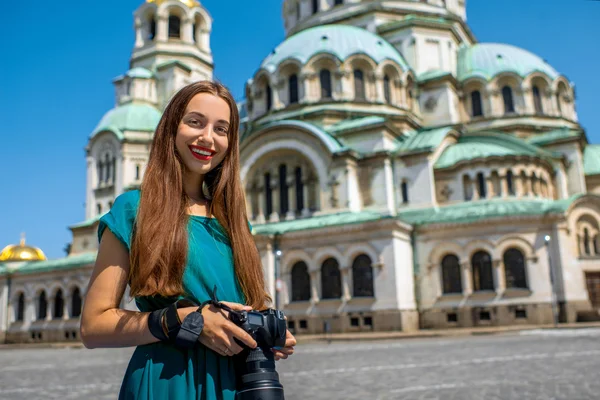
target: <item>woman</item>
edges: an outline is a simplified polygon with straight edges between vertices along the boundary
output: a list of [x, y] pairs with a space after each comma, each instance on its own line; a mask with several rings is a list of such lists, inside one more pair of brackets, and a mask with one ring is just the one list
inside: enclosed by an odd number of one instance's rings
[[[203, 81], [189, 85], [176, 94], [167, 107], [155, 133], [147, 168], [140, 191], [128, 191], [117, 198], [110, 212], [101, 218], [98, 232], [100, 243], [98, 255], [87, 293], [81, 321], [81, 336], [86, 348], [137, 346], [129, 365], [120, 392], [120, 399], [233, 399], [235, 395], [235, 374], [232, 356], [243, 350], [236, 340], [251, 348], [257, 347], [253, 338], [229, 320], [225, 311], [212, 305], [200, 309], [205, 325], [191, 348], [179, 347], [172, 341], [170, 327], [161, 311], [178, 299], [187, 298], [198, 304], [210, 299], [213, 289], [217, 287], [217, 297], [234, 310], [264, 309], [270, 300], [265, 290], [261, 261], [248, 226], [244, 196], [239, 173], [239, 115], [234, 99], [225, 87], [217, 83]], [[128, 311], [118, 308], [127, 284], [141, 312]], [[274, 351], [276, 360], [292, 355], [295, 340], [288, 330], [285, 347]], [[174, 309], [177, 324], [183, 324], [199, 307], [185, 307]]]

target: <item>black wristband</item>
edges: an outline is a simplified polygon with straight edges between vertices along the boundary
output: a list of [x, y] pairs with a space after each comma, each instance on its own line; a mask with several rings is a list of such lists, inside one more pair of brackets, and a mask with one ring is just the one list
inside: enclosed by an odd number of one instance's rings
[[168, 309], [166, 308], [162, 309], [156, 310], [150, 313], [148, 320], [148, 325], [149, 329], [153, 336], [160, 340], [164, 342], [169, 341], [169, 337], [165, 333], [163, 327], [163, 317]]
[[202, 315], [199, 311], [194, 311], [187, 315], [182, 324], [176, 336], [175, 343], [176, 347], [187, 348], [192, 348], [196, 344], [204, 326], [204, 319]]
[[175, 343], [176, 338], [178, 333], [181, 326], [181, 322], [179, 318], [177, 310], [181, 307], [190, 307], [197, 306], [196, 302], [186, 299], [180, 299], [170, 305], [167, 309], [165, 316], [165, 320], [167, 328], [168, 334], [167, 332], [168, 338], [171, 343]]

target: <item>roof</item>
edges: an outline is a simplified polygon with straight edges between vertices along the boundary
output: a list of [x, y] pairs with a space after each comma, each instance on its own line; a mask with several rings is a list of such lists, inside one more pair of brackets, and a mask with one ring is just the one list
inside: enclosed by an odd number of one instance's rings
[[537, 147], [523, 141], [508, 134], [496, 133], [489, 132], [475, 135], [461, 136], [457, 143], [446, 148], [435, 164], [435, 168], [439, 169], [451, 167], [459, 163], [459, 162], [496, 156], [536, 156], [541, 158], [550, 159], [553, 155]]
[[335, 124], [324, 127], [329, 133], [333, 134], [341, 132], [360, 128], [364, 128], [368, 127], [382, 124], [386, 122], [386, 118], [379, 116], [370, 116], [352, 119], [343, 120]]
[[106, 113], [92, 133], [92, 137], [103, 131], [113, 131], [121, 141], [124, 138], [123, 131], [141, 131], [154, 132], [161, 118], [162, 114], [159, 110], [149, 104], [132, 102], [114, 108]]
[[584, 171], [585, 175], [595, 175], [600, 174], [600, 145], [587, 145], [584, 151]]
[[458, 71], [458, 80], [463, 81], [475, 77], [482, 78], [486, 80], [490, 80], [497, 75], [504, 72], [512, 72], [522, 77], [524, 77], [534, 72], [540, 72], [546, 74], [552, 79], [558, 78], [559, 74], [556, 70], [545, 61], [536, 55], [528, 51], [508, 44], [490, 43], [481, 43], [468, 47], [463, 47], [459, 50]]
[[308, 218], [277, 222], [257, 225], [253, 225], [253, 233], [261, 235], [284, 234], [290, 232], [344, 225], [355, 224], [376, 221], [385, 218], [393, 218], [390, 216], [385, 216], [376, 211], [363, 211], [359, 212], [346, 212], [331, 214], [325, 214]]
[[323, 53], [330, 54], [343, 61], [355, 54], [364, 54], [379, 63], [385, 60], [392, 60], [402, 67], [406, 71], [410, 69], [408, 64], [397, 50], [383, 38], [364, 29], [348, 25], [335, 24], [319, 26], [304, 30], [291, 36], [274, 49], [272, 53], [266, 57], [260, 67], [272, 72], [283, 62], [292, 58], [304, 64], [314, 56]]
[[527, 142], [537, 146], [541, 146], [573, 138], [579, 138], [583, 135], [581, 131], [567, 128], [562, 128], [544, 133], [535, 135], [527, 138]]
[[435, 80], [446, 76], [452, 76], [451, 72], [439, 70], [430, 70], [425, 72], [418, 75], [416, 80], [420, 83], [424, 83], [426, 82]]
[[443, 224], [458, 223], [463, 224], [496, 218], [501, 218], [521, 216], [538, 216], [564, 213], [573, 201], [581, 195], [577, 195], [567, 199], [558, 201], [541, 199], [496, 199], [465, 202], [459, 204], [440, 207], [414, 210], [408, 209], [400, 212], [398, 217], [402, 220], [413, 225], [422, 226], [434, 224]]
[[247, 140], [248, 137], [253, 136], [256, 132], [279, 127], [294, 127], [305, 130], [311, 133], [315, 136], [333, 153], [341, 152], [349, 149], [344, 147], [337, 139], [321, 128], [308, 122], [295, 120], [281, 120], [261, 125], [256, 127], [242, 138], [243, 140]]
[[68, 227], [71, 229], [78, 228], [89, 227], [93, 225], [99, 221], [103, 214], [101, 216], [100, 214], [81, 222], [77, 223]]
[[439, 146], [448, 133], [455, 129], [452, 127], [439, 127], [441, 128], [425, 129], [408, 133], [405, 138], [396, 150], [399, 153], [409, 153], [431, 151]]
[[154, 74], [149, 70], [145, 68], [139, 67], [135, 67], [137, 68], [130, 69], [125, 75], [131, 78], [140, 78], [149, 79], [154, 77]]
[[78, 268], [94, 264], [96, 259], [97, 251], [92, 252], [88, 252], [66, 257], [64, 258], [45, 261], [29, 262], [19, 267], [16, 271], [17, 274], [29, 274], [71, 269]]

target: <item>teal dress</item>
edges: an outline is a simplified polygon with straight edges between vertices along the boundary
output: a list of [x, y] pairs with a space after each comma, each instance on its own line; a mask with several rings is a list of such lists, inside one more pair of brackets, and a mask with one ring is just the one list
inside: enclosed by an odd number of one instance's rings
[[[118, 399], [137, 400], [192, 400], [233, 400], [235, 396], [235, 374], [233, 358], [221, 356], [199, 343], [193, 349], [187, 350], [180, 349], [170, 344], [158, 342], [153, 344], [138, 346], [133, 354], [125, 374]], [[244, 297], [235, 274], [231, 247], [227, 236], [216, 219], [191, 215], [188, 224], [189, 251], [188, 260], [183, 277], [183, 285], [188, 297], [199, 303], [210, 298], [210, 294], [216, 285], [219, 300], [244, 304]], [[132, 230], [140, 198], [140, 191], [131, 191], [118, 196], [110, 212], [101, 218], [98, 233], [100, 239], [106, 227], [129, 249]], [[143, 297], [134, 299], [140, 311], [147, 312], [168, 306], [173, 300], [160, 297]]]

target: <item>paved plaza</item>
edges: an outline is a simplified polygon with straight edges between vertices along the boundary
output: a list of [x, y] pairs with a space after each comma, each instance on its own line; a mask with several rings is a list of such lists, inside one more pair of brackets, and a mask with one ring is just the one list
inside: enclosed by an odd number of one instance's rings
[[[534, 330], [501, 335], [460, 337], [437, 339], [409, 339], [392, 341], [312, 344], [299, 345], [295, 356], [277, 365], [286, 391], [286, 400], [386, 400], [391, 399], [414, 400], [493, 400], [497, 399], [534, 400], [583, 400], [600, 398], [600, 328], [588, 329]], [[115, 399], [132, 349], [101, 349], [97, 350], [75, 349], [8, 349], [0, 351], [0, 399]]]

